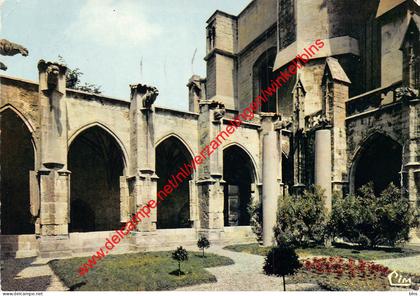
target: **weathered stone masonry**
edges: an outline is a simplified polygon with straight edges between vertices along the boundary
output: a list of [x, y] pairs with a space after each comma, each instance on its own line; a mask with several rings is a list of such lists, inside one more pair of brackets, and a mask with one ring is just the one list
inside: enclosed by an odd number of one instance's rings
[[[120, 244], [117, 252], [152, 249], [156, 247], [195, 244], [198, 235], [204, 234], [217, 244], [254, 241], [246, 209], [249, 204], [263, 202], [264, 245], [272, 245], [277, 201], [285, 193], [296, 194], [312, 183], [324, 188], [328, 197], [326, 207], [331, 208], [332, 191], [353, 192], [367, 181], [375, 181], [378, 192], [391, 181], [400, 186], [402, 196], [418, 207], [420, 191], [419, 6], [415, 1], [347, 1], [339, 2], [320, 0], [253, 0], [237, 17], [217, 10], [207, 21], [206, 35], [207, 45], [207, 78], [193, 75], [187, 85], [189, 92], [189, 111], [179, 111], [158, 107], [158, 90], [140, 83], [127, 87], [128, 100], [122, 100], [65, 88], [65, 66], [40, 60], [38, 82], [2, 76], [1, 80], [2, 164], [2, 252], [17, 256], [61, 256], [96, 250], [111, 233], [156, 194], [164, 182], [160, 178], [171, 173], [171, 168], [199, 153], [238, 113], [243, 111], [260, 91], [303, 49], [319, 38], [326, 44], [271, 100], [251, 121], [245, 122], [193, 174], [187, 184], [173, 193], [175, 201], [168, 200], [157, 208], [152, 217], [139, 223], [137, 230]], [[412, 243], [420, 242], [420, 230], [412, 230]]]

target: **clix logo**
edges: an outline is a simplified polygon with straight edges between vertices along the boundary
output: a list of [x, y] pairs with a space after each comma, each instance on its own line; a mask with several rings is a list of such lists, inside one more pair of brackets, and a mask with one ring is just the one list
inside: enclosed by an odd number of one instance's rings
[[388, 275], [388, 279], [390, 286], [399, 287], [409, 287], [412, 283], [411, 278], [405, 278], [400, 274], [396, 271], [394, 271]]

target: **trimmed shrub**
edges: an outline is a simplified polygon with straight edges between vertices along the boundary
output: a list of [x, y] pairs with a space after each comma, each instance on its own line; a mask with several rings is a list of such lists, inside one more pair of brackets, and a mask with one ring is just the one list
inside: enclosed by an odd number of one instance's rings
[[188, 251], [181, 246], [177, 248], [177, 250], [172, 253], [172, 259], [178, 261], [178, 275], [179, 277], [182, 273], [181, 268], [181, 262], [183, 261], [187, 261], [188, 259]]
[[333, 207], [331, 219], [329, 223], [329, 228], [332, 235], [346, 239], [352, 243], [356, 243], [365, 247], [374, 247], [380, 245], [396, 246], [394, 245], [408, 241], [410, 228], [418, 226], [419, 223], [417, 218], [418, 212], [414, 208], [410, 206], [408, 199], [401, 197], [400, 189], [391, 183], [378, 197], [374, 192], [374, 187], [371, 182], [361, 187], [358, 194], [354, 196], [340, 197], [336, 197], [333, 203]]
[[275, 228], [275, 232], [276, 240], [279, 245], [286, 244], [295, 247], [305, 247], [314, 244], [320, 244], [325, 240], [327, 232], [327, 215], [324, 203], [325, 198], [323, 190], [316, 186], [309, 189], [310, 190], [305, 190], [302, 196], [293, 197], [289, 196], [286, 196], [281, 200], [278, 213], [277, 224]]
[[206, 237], [202, 236], [201, 236], [199, 240], [198, 239], [197, 244], [198, 248], [202, 250], [202, 257], [204, 258], [205, 256], [204, 251], [205, 249], [210, 247], [210, 243]]
[[299, 259], [294, 249], [287, 246], [283, 245], [281, 246], [275, 247], [270, 250], [265, 259], [265, 262], [263, 268], [265, 274], [269, 275], [282, 276], [283, 280], [283, 285], [284, 291], [286, 291], [285, 276], [294, 274], [301, 266]]

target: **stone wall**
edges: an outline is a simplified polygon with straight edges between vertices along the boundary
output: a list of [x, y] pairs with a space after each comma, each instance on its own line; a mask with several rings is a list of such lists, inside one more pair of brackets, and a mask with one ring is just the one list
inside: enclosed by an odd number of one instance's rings
[[67, 97], [68, 130], [69, 144], [83, 131], [92, 126], [99, 126], [112, 135], [120, 146], [124, 154], [124, 161], [128, 164], [128, 156], [130, 152], [129, 137], [129, 102], [110, 98], [99, 95], [95, 95], [72, 90], [67, 90]]
[[388, 17], [382, 21], [382, 24], [380, 28], [381, 44], [381, 49], [380, 53], [381, 57], [381, 86], [384, 87], [398, 81], [402, 80], [402, 68], [403, 62], [402, 57], [402, 53], [399, 49], [401, 45], [404, 30], [406, 27], [408, 18], [405, 13], [400, 11], [399, 13], [395, 12], [394, 17]]
[[269, 29], [272, 25], [276, 23], [277, 19], [277, 5], [276, 1], [272, 0], [261, 0], [259, 1], [252, 1], [247, 8], [244, 9], [238, 16], [238, 43], [237, 52], [240, 52], [246, 47], [254, 40], [259, 37], [264, 32]]

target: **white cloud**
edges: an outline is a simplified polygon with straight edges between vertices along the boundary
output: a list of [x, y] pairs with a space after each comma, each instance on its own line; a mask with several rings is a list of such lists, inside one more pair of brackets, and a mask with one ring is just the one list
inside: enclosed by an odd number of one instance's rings
[[145, 10], [141, 5], [140, 1], [99, 0], [89, 0], [81, 7], [79, 15], [77, 19], [68, 29], [68, 35], [81, 37], [82, 39], [87, 38], [103, 45], [110, 45], [122, 43], [129, 45], [138, 45], [159, 35], [161, 31], [160, 25], [151, 22], [147, 17]]

